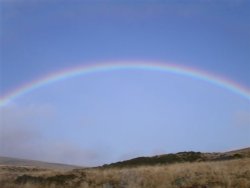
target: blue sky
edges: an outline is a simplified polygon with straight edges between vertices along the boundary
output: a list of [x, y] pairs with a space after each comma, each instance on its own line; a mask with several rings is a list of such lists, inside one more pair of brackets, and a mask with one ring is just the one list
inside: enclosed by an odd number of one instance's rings
[[[98, 73], [58, 82], [36, 90], [18, 98], [9, 105], [1, 108], [1, 124], [0, 155], [85, 165], [97, 165], [142, 155], [150, 155], [188, 150], [211, 151], [223, 151], [250, 145], [250, 102], [235, 94], [205, 82], [171, 74], [147, 71], [127, 71]], [[0, 94], [4, 94], [11, 90], [46, 74], [71, 67], [97, 62], [101, 64], [112, 61], [132, 61], [169, 62], [189, 67], [193, 67], [225, 77], [250, 88], [250, 23], [250, 5], [249, 1], [151, 1], [27, 1], [1, 1], [1, 67]]]

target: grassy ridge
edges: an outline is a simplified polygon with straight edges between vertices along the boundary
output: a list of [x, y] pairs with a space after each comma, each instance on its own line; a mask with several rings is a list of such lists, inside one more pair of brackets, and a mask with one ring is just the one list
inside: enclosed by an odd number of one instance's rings
[[96, 168], [80, 169], [67, 170], [25, 166], [12, 166], [0, 165], [0, 188], [73, 188], [77, 187], [82, 188], [136, 188], [136, 187], [149, 188], [155, 187], [160, 188], [217, 188], [222, 187], [229, 188], [233, 187], [250, 188], [250, 148], [246, 149], [223, 153], [182, 152], [174, 154], [170, 154], [150, 157], [141, 157]]
[[202, 159], [202, 154], [199, 152], [182, 152], [184, 153], [170, 154], [158, 156], [148, 157], [140, 157], [129, 160], [119, 162], [110, 164], [109, 165], [105, 165], [102, 167], [130, 167], [150, 165], [154, 165], [169, 164], [183, 162], [192, 162], [197, 161]]
[[150, 157], [140, 157], [124, 161], [108, 164], [103, 165], [104, 168], [115, 167], [130, 167], [143, 166], [150, 165], [148, 166], [154, 165], [171, 164], [176, 163], [187, 162], [191, 162], [212, 161], [219, 161], [235, 159], [245, 158], [249, 157], [250, 153], [250, 149], [248, 148], [243, 150], [238, 150], [238, 152], [215, 153], [210, 153], [192, 152], [194, 151], [186, 152], [181, 152], [174, 154], [169, 154], [161, 155]]
[[139, 187], [144, 188], [153, 188], [151, 187], [164, 188], [168, 187], [177, 188], [214, 188], [225, 187], [229, 188], [233, 187], [248, 188], [250, 187], [250, 158], [239, 159], [223, 161], [183, 163], [179, 163], [168, 165], [144, 166], [130, 168], [86, 169], [77, 169], [70, 171], [59, 172], [61, 171], [31, 172], [32, 171], [20, 172], [16, 171], [14, 176], [8, 177], [7, 168], [4, 173], [1, 168], [1, 178], [0, 180], [1, 188], [73, 188], [77, 187], [82, 188], [133, 188]]

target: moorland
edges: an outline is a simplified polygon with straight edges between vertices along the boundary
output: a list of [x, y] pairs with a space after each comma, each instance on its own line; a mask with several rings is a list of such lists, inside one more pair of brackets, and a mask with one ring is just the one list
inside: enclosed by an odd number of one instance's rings
[[4, 157], [0, 157], [0, 182], [1, 188], [73, 188], [77, 187], [82, 188], [136, 188], [134, 187], [151, 188], [155, 187], [160, 188], [218, 188], [222, 187], [229, 188], [233, 187], [250, 188], [250, 147], [244, 149], [221, 153], [183, 152], [172, 154], [167, 154], [148, 157], [140, 157], [128, 160], [91, 168], [87, 168], [69, 165], [49, 163], [45, 163], [37, 161], [22, 160]]

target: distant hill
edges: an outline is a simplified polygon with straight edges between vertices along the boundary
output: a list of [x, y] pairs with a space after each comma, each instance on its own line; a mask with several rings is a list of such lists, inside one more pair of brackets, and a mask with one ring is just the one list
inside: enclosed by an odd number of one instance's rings
[[149, 157], [140, 157], [114, 163], [108, 164], [103, 165], [102, 167], [106, 168], [113, 167], [133, 167], [145, 165], [149, 166], [150, 165], [156, 165], [169, 164], [185, 162], [191, 162], [212, 161], [220, 161], [233, 159], [246, 158], [250, 158], [250, 148], [245, 148], [243, 149], [220, 153], [204, 153], [191, 151], [175, 153], [176, 154], [168, 154], [160, 155]]
[[69, 170], [77, 168], [81, 168], [79, 166], [56, 163], [52, 163], [39, 161], [34, 160], [20, 159], [8, 157], [1, 157], [0, 155], [0, 166], [7, 166], [24, 167], [36, 167], [50, 169], [62, 169]]
[[[139, 157], [128, 160], [103, 165], [101, 168], [118, 167], [129, 167], [157, 165], [169, 164], [186, 162], [190, 162], [213, 161], [220, 161], [234, 159], [246, 158], [250, 158], [250, 148], [246, 148], [227, 152], [215, 153], [204, 153], [191, 151], [175, 153], [176, 154], [168, 154], [158, 155], [150, 157]], [[0, 157], [0, 166], [26, 167], [34, 167], [48, 169], [58, 169], [69, 170], [83, 168], [82, 166], [78, 166], [65, 164], [45, 162], [33, 160], [22, 159], [7, 157]], [[101, 167], [96, 167], [99, 168]]]

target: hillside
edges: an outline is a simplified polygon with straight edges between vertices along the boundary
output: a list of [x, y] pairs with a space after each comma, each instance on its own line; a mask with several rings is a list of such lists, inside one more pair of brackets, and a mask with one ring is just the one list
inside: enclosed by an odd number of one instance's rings
[[103, 165], [102, 167], [106, 168], [111, 167], [132, 167], [150, 165], [156, 165], [171, 164], [175, 163], [192, 162], [199, 162], [204, 161], [202, 162], [215, 161], [220, 161], [233, 159], [237, 159], [246, 158], [250, 157], [250, 148], [244, 148], [244, 149], [220, 153], [205, 153], [189, 151], [190, 152], [181, 152], [174, 154], [168, 154], [160, 155], [149, 157], [142, 157], [134, 158], [132, 159], [119, 162], [108, 164]]
[[14, 158], [8, 157], [1, 157], [0, 155], [0, 166], [5, 166], [22, 167], [34, 167], [50, 169], [63, 169], [68, 170], [77, 168], [81, 168], [79, 166], [71, 165], [56, 163], [45, 162], [33, 160], [21, 159]]
[[[232, 188], [236, 187], [245, 188], [250, 188], [250, 148], [220, 153], [181, 152], [174, 154], [167, 154], [150, 157], [141, 157], [104, 166], [105, 167], [67, 169], [64, 167], [73, 167], [73, 166], [35, 161], [15, 159], [11, 158], [1, 157], [0, 174], [0, 182], [1, 188], [73, 188], [77, 187], [82, 188], [129, 188], [133, 187], [148, 188], [156, 187], [159, 188], [163, 187], [180, 188], [214, 188], [223, 187]], [[47, 164], [48, 168], [44, 168]]]

